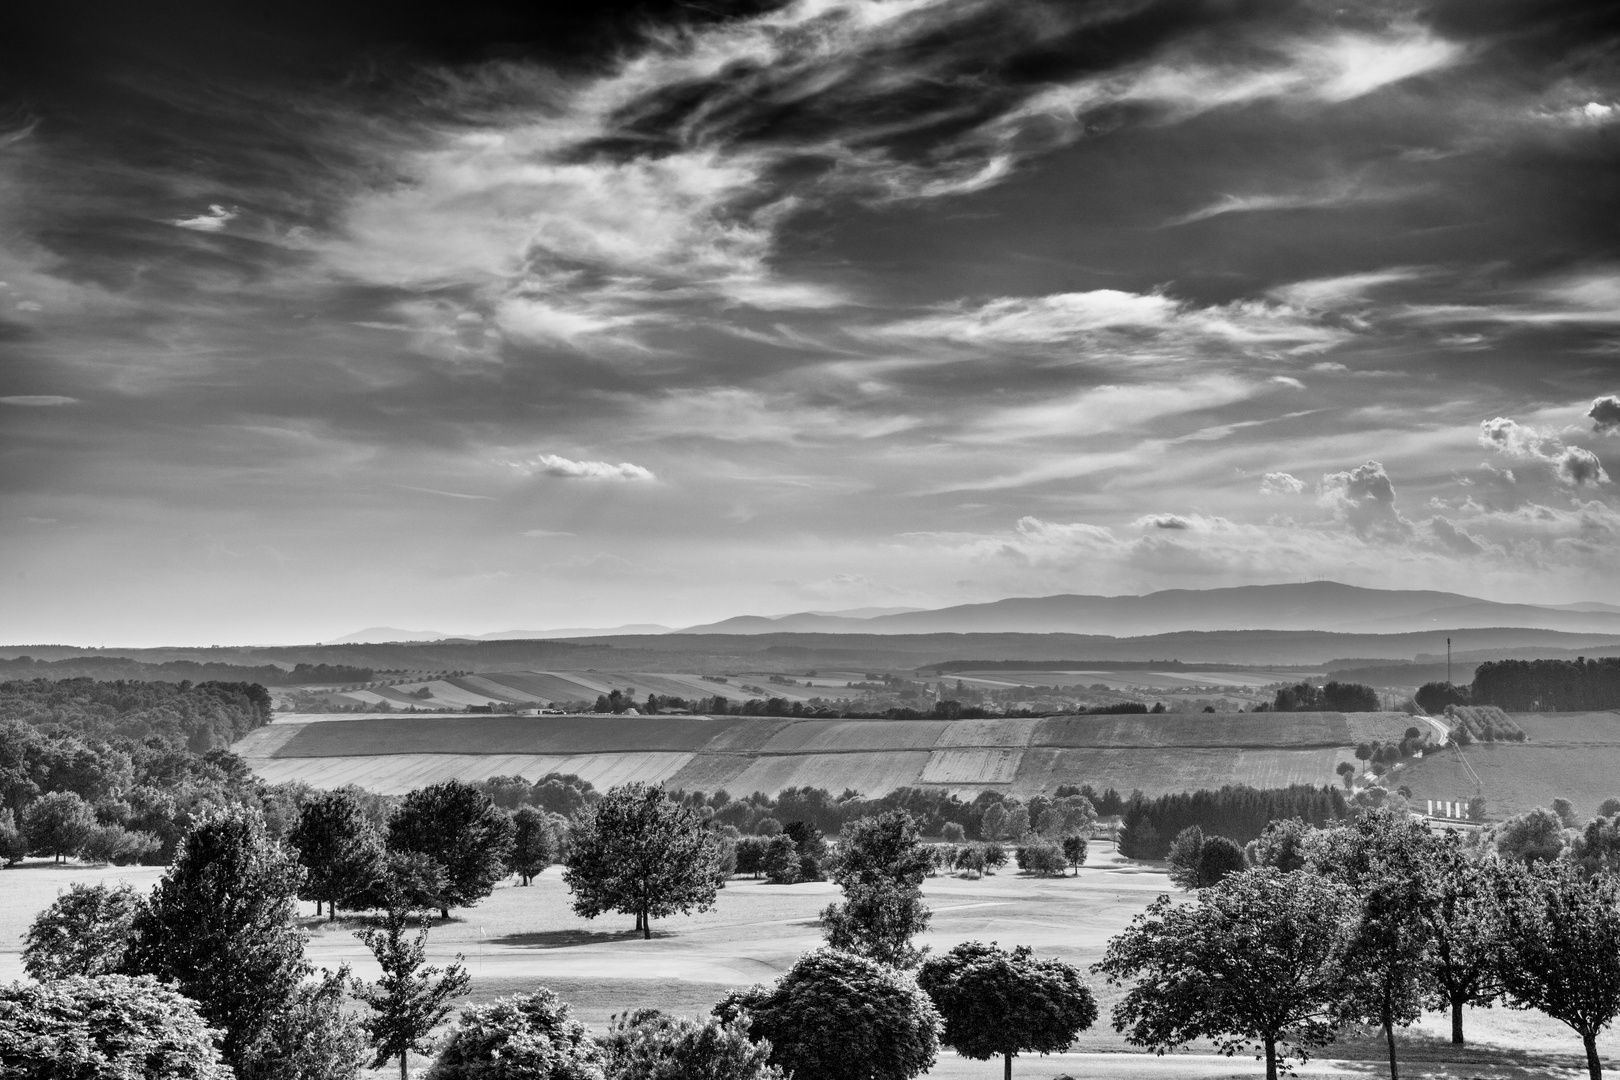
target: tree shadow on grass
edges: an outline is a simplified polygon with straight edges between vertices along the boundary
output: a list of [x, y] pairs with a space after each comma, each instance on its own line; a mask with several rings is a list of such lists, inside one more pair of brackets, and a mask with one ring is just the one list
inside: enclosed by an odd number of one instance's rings
[[[1447, 1066], [1460, 1070], [1459, 1075], [1487, 1077], [1544, 1079], [1550, 1075], [1566, 1072], [1584, 1076], [1588, 1069], [1584, 1052], [1569, 1053], [1537, 1051], [1494, 1045], [1468, 1044], [1459, 1047], [1446, 1039], [1419, 1032], [1403, 1032], [1397, 1036], [1397, 1054], [1402, 1066], [1422, 1067]], [[1364, 1065], [1371, 1076], [1387, 1073], [1387, 1048], [1381, 1035], [1354, 1035], [1344, 1037], [1320, 1051], [1316, 1056], [1342, 1061], [1353, 1067]], [[1612, 1062], [1604, 1061], [1605, 1068], [1611, 1067]]]
[[[513, 934], [489, 939], [491, 943], [513, 947], [537, 949], [560, 949], [594, 944], [642, 940], [642, 932], [634, 930], [614, 931], [597, 931], [569, 929], [553, 931]], [[676, 936], [673, 932], [654, 929], [651, 936], [655, 940]]]

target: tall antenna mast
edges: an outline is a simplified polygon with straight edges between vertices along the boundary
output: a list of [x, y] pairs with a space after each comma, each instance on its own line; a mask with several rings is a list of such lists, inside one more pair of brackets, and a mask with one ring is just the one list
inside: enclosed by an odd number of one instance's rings
[[1447, 637], [1447, 684], [1452, 685], [1452, 647], [1451, 638]]

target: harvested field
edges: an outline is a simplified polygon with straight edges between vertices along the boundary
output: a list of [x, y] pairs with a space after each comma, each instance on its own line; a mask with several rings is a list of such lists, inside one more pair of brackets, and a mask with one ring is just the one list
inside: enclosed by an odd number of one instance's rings
[[[493, 701], [505, 703], [504, 699], [496, 699], [485, 693], [472, 691], [459, 686], [448, 680], [432, 680], [426, 682], [401, 684], [395, 688], [395, 692], [408, 694], [426, 688], [434, 703], [451, 706], [488, 705]], [[359, 696], [352, 692], [349, 696]]]
[[1350, 741], [1350, 731], [1342, 713], [1244, 713], [1236, 714], [1179, 714], [1051, 717], [1040, 723], [1030, 744], [1069, 747], [1236, 747], [1323, 746], [1342, 745]]
[[645, 752], [637, 753], [572, 755], [496, 754], [387, 754], [325, 757], [316, 759], [278, 758], [250, 759], [254, 771], [268, 782], [277, 783], [296, 780], [327, 789], [353, 784], [385, 794], [402, 794], [414, 789], [452, 779], [475, 781], [498, 775], [522, 775], [533, 781], [548, 773], [574, 773], [603, 789], [636, 780], [658, 783], [676, 774], [694, 756], [687, 753]]
[[1370, 731], [1393, 740], [1412, 720], [1403, 714], [1359, 714], [1352, 725], [1341, 714], [1171, 714], [951, 721], [866, 721], [771, 718], [593, 715], [561, 717], [482, 715], [366, 717], [289, 718], [247, 736], [237, 747], [253, 768], [268, 779], [299, 779], [321, 788], [356, 783], [392, 791], [454, 775], [472, 779], [515, 772], [533, 778], [548, 770], [575, 772], [600, 785], [633, 778], [658, 779], [689, 790], [778, 793], [783, 787], [807, 785], [877, 794], [916, 783], [948, 787], [967, 797], [991, 785], [1026, 797], [1067, 783], [1162, 793], [1230, 784], [1337, 783], [1333, 770]]
[[761, 753], [805, 753], [928, 749], [932, 747], [951, 721], [908, 720], [904, 721], [802, 721], [774, 735], [762, 748]]
[[956, 785], [995, 785], [1011, 783], [1016, 776], [1023, 752], [1019, 749], [974, 749], [936, 750], [931, 753], [920, 777], [921, 783]]
[[917, 784], [930, 755], [927, 751], [908, 751], [866, 752], [758, 757], [731, 782], [735, 787], [727, 789], [738, 795], [760, 791], [773, 794], [787, 787], [807, 786], [824, 788], [836, 794], [850, 787], [870, 797], [878, 797], [899, 787]]
[[934, 744], [938, 748], [953, 747], [1021, 747], [1029, 745], [1032, 736], [1041, 720], [1035, 719], [978, 719], [949, 722]]
[[604, 715], [555, 717], [473, 716], [448, 724], [440, 720], [415, 717], [363, 718], [344, 724], [308, 725], [276, 752], [276, 757], [318, 757], [378, 753], [512, 754], [523, 753], [573, 754], [649, 750], [690, 751], [704, 747], [722, 728], [748, 722], [740, 718], [719, 720], [703, 717], [639, 717]]
[[1244, 784], [1260, 787], [1277, 787], [1296, 783], [1320, 785], [1336, 782], [1334, 768], [1340, 760], [1355, 761], [1351, 748], [1277, 749], [1196, 748], [1122, 749], [1116, 748], [1060, 749], [1034, 747], [1025, 751], [1012, 785], [1012, 793], [1022, 797], [1050, 791], [1060, 784], [1090, 784], [1099, 790], [1112, 786], [1125, 794], [1137, 788], [1149, 796]]
[[736, 783], [737, 778], [753, 764], [755, 758], [742, 754], [699, 754], [693, 756], [681, 769], [666, 780], [667, 785], [680, 790], [713, 792], [723, 790], [737, 794], [743, 793]]
[[511, 704], [530, 705], [540, 700], [533, 695], [517, 691], [495, 680], [474, 675], [451, 680], [457, 685], [472, 692], [486, 695], [495, 700]]
[[1514, 713], [1512, 718], [1525, 732], [1528, 740], [1543, 745], [1598, 745], [1620, 747], [1620, 711], [1581, 713]]
[[588, 688], [582, 684], [551, 673], [525, 671], [518, 672], [486, 673], [480, 677], [507, 687], [517, 692], [529, 695], [536, 701], [574, 701], [592, 699], [600, 692]]

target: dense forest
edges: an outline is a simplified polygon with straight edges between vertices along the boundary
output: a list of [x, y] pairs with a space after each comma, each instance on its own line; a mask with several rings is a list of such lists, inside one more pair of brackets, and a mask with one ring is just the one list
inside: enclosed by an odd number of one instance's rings
[[1311, 826], [1322, 827], [1349, 815], [1349, 807], [1342, 792], [1335, 788], [1294, 785], [1286, 788], [1261, 789], [1245, 786], [1226, 786], [1217, 791], [1203, 790], [1191, 793], [1166, 795], [1153, 799], [1133, 798], [1123, 811], [1124, 829], [1120, 839], [1120, 853], [1133, 859], [1164, 859], [1173, 839], [1184, 829], [1197, 824], [1207, 834], [1223, 836], [1241, 845], [1259, 837], [1271, 821], [1299, 818]]
[[1506, 660], [1482, 663], [1476, 670], [1469, 701], [1461, 704], [1493, 705], [1510, 712], [1591, 711], [1620, 708], [1620, 657], [1599, 659], [1551, 660]]
[[374, 672], [372, 668], [342, 665], [299, 663], [290, 669], [271, 664], [250, 666], [224, 663], [181, 660], [153, 663], [117, 656], [86, 655], [50, 660], [37, 660], [26, 654], [12, 659], [0, 659], [0, 675], [14, 678], [61, 679], [88, 677], [103, 680], [222, 682], [258, 683], [267, 686], [364, 683], [373, 680]]
[[270, 699], [263, 687], [254, 683], [109, 681], [80, 678], [57, 681], [41, 679], [0, 683], [0, 845], [5, 859], [20, 858], [27, 833], [77, 836], [110, 861], [168, 862], [176, 843], [197, 816], [208, 809], [233, 804], [255, 805], [274, 823], [286, 819], [292, 810], [292, 793], [263, 785], [226, 747], [270, 718]]

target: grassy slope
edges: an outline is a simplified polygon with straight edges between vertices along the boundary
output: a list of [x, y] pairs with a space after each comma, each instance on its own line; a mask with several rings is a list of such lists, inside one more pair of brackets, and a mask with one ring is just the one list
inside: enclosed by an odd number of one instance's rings
[[238, 745], [250, 764], [269, 780], [300, 780], [323, 787], [352, 783], [394, 793], [454, 776], [467, 780], [515, 773], [533, 778], [552, 770], [577, 773], [601, 787], [640, 778], [687, 789], [726, 790], [739, 794], [806, 785], [878, 795], [903, 785], [940, 782], [968, 795], [994, 784], [1025, 797], [1070, 782], [1157, 794], [1237, 783], [1270, 786], [1294, 783], [1333, 783], [1336, 763], [1350, 759], [1354, 743], [1370, 737], [1394, 739], [1412, 722], [1404, 714], [1262, 713], [1132, 715], [962, 721], [845, 721], [684, 717], [376, 717], [300, 725], [292, 718], [273, 726], [277, 738], [259, 736]]

